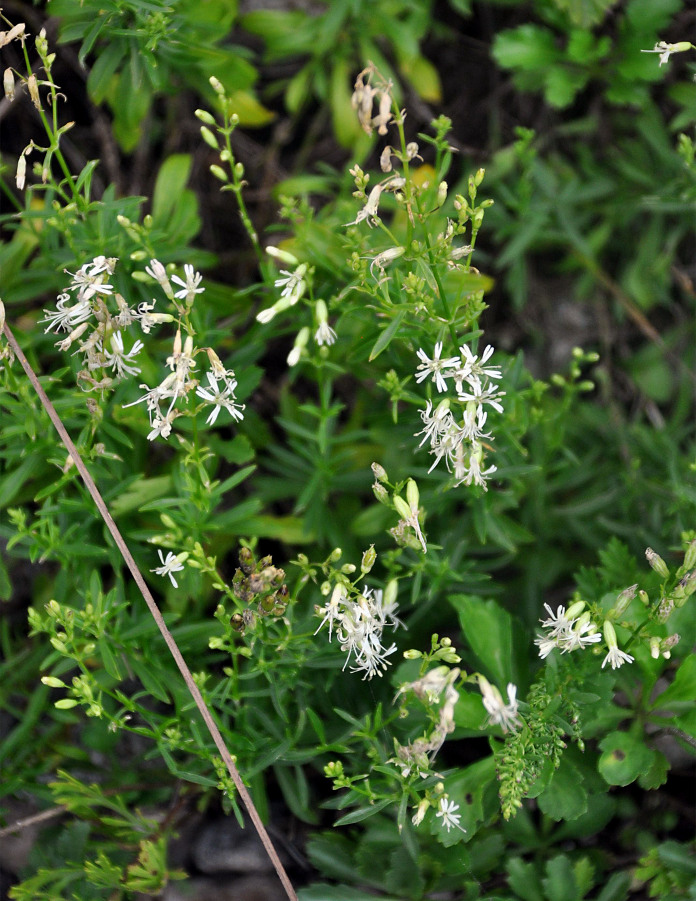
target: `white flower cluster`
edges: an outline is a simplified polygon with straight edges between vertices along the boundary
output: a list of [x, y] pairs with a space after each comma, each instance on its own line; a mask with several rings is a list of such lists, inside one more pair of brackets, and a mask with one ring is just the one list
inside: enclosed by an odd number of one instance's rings
[[[77, 353], [83, 353], [83, 369], [77, 378], [88, 386], [87, 390], [109, 388], [115, 380], [141, 372], [135, 361], [143, 346], [141, 340], [135, 340], [126, 352], [123, 334], [133, 322], [140, 321], [143, 331], [148, 332], [155, 319], [151, 311], [154, 305], [144, 304], [133, 310], [108, 281], [115, 271], [117, 259], [98, 256], [74, 273], [67, 272], [73, 279], [66, 292], [58, 296], [55, 310], [44, 310], [45, 333], [63, 331], [69, 334], [56, 344], [63, 351], [67, 351], [75, 342], [79, 342]], [[109, 309], [109, 299], [113, 303]]]
[[[544, 605], [550, 618], [540, 621], [547, 633], [536, 638], [535, 643], [539, 649], [539, 656], [545, 659], [556, 647], [564, 654], [601, 641], [602, 633], [592, 620], [590, 612], [586, 610], [584, 601], [577, 601], [567, 609], [563, 606], [558, 606], [555, 615], [549, 605]], [[612, 623], [607, 619], [603, 625], [603, 633], [608, 652], [602, 664], [602, 669], [608, 662], [614, 670], [626, 663], [632, 663], [634, 658], [618, 648], [616, 633]]]
[[[139, 323], [143, 334], [148, 334], [154, 325], [179, 320], [189, 312], [197, 295], [205, 290], [200, 284], [202, 277], [189, 263], [184, 267], [185, 279], [168, 275], [162, 263], [153, 259], [144, 272], [160, 285], [178, 315], [153, 312], [156, 299], [132, 309], [109, 281], [115, 270], [117, 259], [99, 256], [75, 272], [66, 293], [60, 295], [54, 311], [45, 310], [46, 332], [62, 330], [70, 333], [56, 345], [65, 352], [78, 341], [78, 351], [84, 354], [83, 368], [77, 379], [90, 390], [107, 390], [116, 380], [141, 373], [135, 359], [145, 345], [138, 338], [126, 352], [123, 334], [135, 323]], [[206, 422], [212, 426], [223, 406], [235, 420], [242, 420], [244, 407], [235, 401], [236, 383], [234, 372], [225, 369], [212, 348], [206, 348], [211, 368], [207, 375], [208, 387], [203, 389], [191, 375], [195, 367], [194, 357], [198, 353], [189, 334], [183, 342], [180, 327], [176, 333], [172, 353], [167, 359], [169, 373], [159, 385], [151, 389], [145, 384], [140, 385], [147, 393], [125, 407], [145, 402], [150, 420], [149, 440], [170, 436], [173, 420], [181, 413], [175, 409], [175, 403], [193, 389], [202, 402], [213, 407]]]
[[382, 634], [386, 626], [397, 627], [402, 624], [396, 616], [397, 602], [390, 591], [384, 597], [382, 591], [365, 588], [354, 598], [349, 598], [344, 584], [337, 582], [328, 601], [324, 606], [315, 608], [318, 615], [323, 614], [323, 618], [314, 635], [328, 622], [330, 642], [334, 626], [342, 651], [347, 653], [345, 667], [353, 657], [352, 672], [365, 672], [364, 679], [371, 679], [376, 675], [381, 676], [391, 661], [386, 660], [396, 649], [396, 643], [385, 649], [382, 644]]
[[478, 485], [486, 489], [486, 478], [496, 471], [495, 465], [484, 469], [483, 439], [491, 439], [491, 434], [484, 431], [488, 414], [487, 405], [502, 414], [503, 408], [499, 400], [505, 395], [492, 380], [501, 378], [500, 366], [487, 364], [495, 349], [488, 345], [479, 359], [466, 344], [459, 347], [460, 357], [441, 358], [442, 342], [437, 342], [431, 359], [422, 348], [417, 351], [420, 362], [416, 370], [416, 381], [420, 383], [429, 377], [440, 393], [447, 391], [448, 380], [452, 380], [459, 401], [463, 407], [463, 415], [459, 421], [452, 412], [450, 399], [444, 399], [436, 406], [429, 400], [425, 409], [420, 414], [425, 427], [415, 435], [424, 435], [418, 447], [430, 442], [430, 453], [436, 457], [429, 472], [444, 458], [448, 471], [453, 472], [457, 484]]

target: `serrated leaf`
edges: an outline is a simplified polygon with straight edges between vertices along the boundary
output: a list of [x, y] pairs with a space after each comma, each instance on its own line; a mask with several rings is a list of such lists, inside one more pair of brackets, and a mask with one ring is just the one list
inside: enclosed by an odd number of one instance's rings
[[564, 757], [559, 767], [554, 773], [547, 787], [539, 796], [537, 800], [540, 810], [556, 821], [577, 819], [587, 811], [588, 803], [588, 794], [583, 785], [583, 778], [574, 765]]

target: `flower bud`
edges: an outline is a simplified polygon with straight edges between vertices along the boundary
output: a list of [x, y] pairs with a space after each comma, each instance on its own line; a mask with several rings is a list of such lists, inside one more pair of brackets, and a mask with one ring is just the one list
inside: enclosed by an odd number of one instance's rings
[[27, 163], [25, 153], [22, 153], [19, 158], [17, 168], [15, 180], [18, 190], [23, 190], [25, 184]]
[[42, 110], [38, 86], [38, 82], [36, 76], [33, 74], [29, 76], [26, 82], [32, 102], [38, 111]]
[[346, 575], [352, 575], [356, 570], [356, 565], [349, 563], [341, 565], [340, 572]]
[[615, 619], [621, 616], [630, 605], [631, 601], [635, 598], [637, 589], [637, 583], [622, 591], [618, 596], [617, 602], [609, 613], [610, 617]]
[[8, 66], [3, 73], [3, 86], [5, 95], [10, 102], [14, 101], [15, 93], [15, 87], [14, 74], [12, 68]]
[[618, 647], [616, 633], [613, 625], [609, 620], [605, 620], [603, 626], [603, 632], [606, 644], [609, 649], [615, 649]]
[[579, 616], [585, 607], [585, 602], [581, 600], [575, 602], [567, 609], [566, 614], [566, 620], [572, 620]]
[[342, 549], [339, 547], [334, 548], [329, 556], [328, 561], [331, 563], [335, 563], [341, 558], [342, 554]]
[[201, 109], [196, 109], [194, 114], [198, 119], [204, 123], [209, 126], [216, 126], [216, 121], [213, 115], [209, 112], [205, 110]]
[[206, 144], [213, 149], [218, 150], [219, 146], [217, 138], [211, 130], [207, 126], [203, 125], [200, 129], [201, 136]]
[[419, 491], [416, 482], [412, 479], [408, 479], [406, 489], [407, 500], [411, 511], [417, 511], [419, 506]]
[[696, 590], [696, 570], [691, 572], [686, 573], [680, 580], [673, 592], [673, 596], [677, 607], [682, 607], [688, 599]]
[[374, 549], [374, 545], [371, 545], [363, 554], [361, 564], [361, 572], [364, 574], [369, 573], [373, 567], [376, 560], [377, 555]]
[[683, 567], [687, 570], [691, 569], [696, 563], [696, 538], [688, 544], [686, 548]]
[[399, 516], [406, 521], [409, 521], [411, 517], [411, 511], [407, 503], [399, 496], [394, 496], [393, 501], [395, 509]]
[[389, 501], [389, 497], [387, 489], [381, 483], [375, 482], [372, 487], [373, 492], [377, 500], [381, 503], [386, 505]]
[[378, 482], [388, 482], [388, 476], [385, 469], [379, 464], [375, 462], [371, 463], [371, 468], [375, 477]]
[[292, 253], [274, 246], [270, 245], [265, 248], [267, 253], [274, 258], [276, 258], [289, 265], [295, 266], [299, 266], [299, 261]]
[[651, 548], [647, 548], [645, 551], [645, 555], [648, 562], [652, 569], [665, 579], [669, 577], [669, 570], [663, 559]]

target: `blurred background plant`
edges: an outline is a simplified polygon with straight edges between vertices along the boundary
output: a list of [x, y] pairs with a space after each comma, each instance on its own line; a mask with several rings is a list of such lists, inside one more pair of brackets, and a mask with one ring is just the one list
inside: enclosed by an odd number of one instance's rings
[[[13, 68], [17, 97], [1, 111], [17, 124], [3, 154], [2, 295], [9, 321], [86, 460], [134, 554], [162, 598], [167, 621], [217, 716], [261, 813], [285, 823], [313, 870], [295, 869], [303, 899], [426, 898], [435, 891], [459, 898], [624, 898], [641, 881], [650, 897], [689, 898], [694, 882], [684, 798], [694, 737], [693, 618], [678, 604], [668, 625], [682, 641], [653, 655], [645, 629], [667, 640], [658, 611], [692, 569], [681, 561], [694, 537], [693, 434], [693, 62], [686, 53], [660, 68], [657, 56], [638, 52], [688, 33], [689, 19], [679, 4], [457, 3], [325, 3], [273, 10], [223, 3], [52, 3], [48, 45], [33, 43], [43, 24], [41, 11], [23, 7], [32, 37], [3, 46], [3, 69]], [[56, 821], [24, 862], [12, 898], [125, 897], [160, 892], [173, 875], [164, 848], [197, 810], [239, 810], [192, 704], [45, 414], [17, 367], [5, 361], [0, 488], [2, 676], [0, 694], [4, 816], [50, 810]], [[136, 381], [124, 380], [88, 396], [77, 386], [79, 363], [39, 323], [82, 266], [101, 256], [118, 259], [112, 286], [135, 311], [161, 291], [145, 270], [155, 258], [180, 278], [185, 263], [208, 273], [190, 310], [190, 328], [235, 373], [244, 421], [181, 416], [169, 441], [152, 441]], [[496, 347], [505, 413], [489, 412], [489, 489], [459, 485], [420, 448], [421, 407], [442, 399], [434, 384], [412, 378], [439, 340], [449, 358], [463, 345]], [[590, 651], [540, 661], [533, 639], [544, 607], [586, 600], [599, 626], [622, 590], [637, 582], [655, 614], [646, 627], [640, 597], [621, 615], [621, 648], [635, 628], [634, 665], [607, 671]], [[398, 647], [383, 678], [363, 682], [320, 625], [339, 586], [356, 603], [395, 582], [403, 629], [386, 628]], [[371, 59], [407, 118], [386, 136], [368, 135], [350, 103], [356, 74]], [[501, 690], [515, 683], [524, 729], [506, 734], [488, 720], [474, 677], [479, 672]], [[177, 329], [164, 322], [143, 339], [137, 382], [156, 385]], [[436, 741], [439, 728], [448, 736], [436, 759], [406, 774], [397, 749]], [[416, 685], [437, 662], [458, 697], [445, 723], [446, 703]], [[514, 816], [501, 819], [502, 771], [518, 774], [528, 799]], [[155, 550], [187, 555], [172, 582], [157, 575]], [[376, 183], [396, 178], [375, 211], [358, 220]], [[639, 564], [646, 545], [661, 549], [668, 575]], [[436, 816], [444, 792], [466, 834]], [[35, 71], [41, 111], [18, 81]], [[27, 163], [26, 190], [14, 184], [20, 159]], [[361, 188], [356, 163], [373, 179]], [[422, 800], [422, 825], [410, 821]]]

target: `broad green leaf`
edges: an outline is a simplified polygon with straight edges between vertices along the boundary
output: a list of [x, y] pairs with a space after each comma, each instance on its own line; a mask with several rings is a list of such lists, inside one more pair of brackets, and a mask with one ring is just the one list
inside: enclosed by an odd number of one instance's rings
[[540, 810], [555, 821], [577, 819], [587, 811], [588, 803], [588, 794], [583, 784], [583, 778], [574, 765], [564, 757], [559, 767], [554, 773], [547, 787], [539, 796], [537, 800]]
[[553, 34], [546, 28], [530, 24], [525, 24], [513, 29], [502, 31], [496, 36], [493, 46], [493, 56], [499, 65], [507, 69], [538, 70], [540, 75], [549, 70], [562, 56], [562, 52], [556, 45]]
[[542, 880], [544, 891], [544, 897], [550, 901], [580, 901], [581, 896], [570, 859], [564, 855], [558, 855], [547, 862], [546, 867], [546, 875]]
[[420, 97], [427, 102], [438, 103], [442, 101], [442, 87], [438, 71], [433, 64], [422, 55], [418, 55], [402, 62], [400, 66], [401, 72], [411, 83]]
[[191, 156], [187, 154], [173, 154], [164, 161], [158, 173], [153, 194], [152, 211], [153, 219], [163, 224], [170, 218], [178, 204], [181, 194], [185, 189], [191, 172], [192, 160]]
[[517, 685], [521, 680], [523, 664], [519, 651], [514, 640], [514, 635], [524, 636], [524, 627], [493, 600], [484, 600], [478, 597], [463, 595], [454, 595], [448, 600], [458, 613], [461, 628], [468, 643], [475, 655], [483, 672], [489, 675], [505, 697], [506, 685], [511, 682]]
[[651, 710], [668, 709], [671, 704], [685, 702], [693, 703], [696, 699], [696, 655], [690, 654], [681, 664], [671, 685], [654, 700]]
[[638, 738], [627, 732], [613, 732], [604, 738], [599, 745], [603, 752], [598, 763], [599, 772], [610, 785], [628, 785], [637, 779], [641, 774], [649, 769], [652, 762], [652, 752], [645, 744], [643, 738]]
[[507, 862], [507, 872], [509, 885], [523, 901], [538, 901], [544, 897], [543, 890], [536, 869], [532, 863], [524, 862], [520, 857], [514, 857]]

